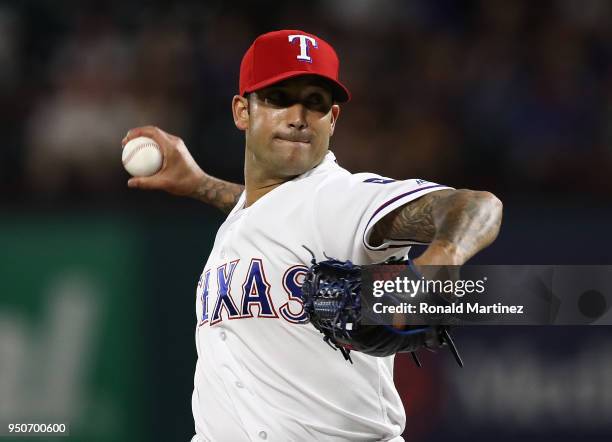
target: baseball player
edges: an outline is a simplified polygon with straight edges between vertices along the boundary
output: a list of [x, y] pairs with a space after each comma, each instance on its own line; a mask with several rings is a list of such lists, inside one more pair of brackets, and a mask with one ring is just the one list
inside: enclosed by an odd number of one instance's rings
[[245, 133], [245, 186], [219, 180], [201, 171], [180, 139], [151, 126], [130, 130], [123, 143], [137, 136], [148, 136], [158, 141], [165, 155], [162, 170], [152, 177], [129, 179], [128, 186], [143, 189], [161, 189], [174, 194], [195, 197], [230, 214], [220, 228], [196, 288], [196, 343], [198, 355], [192, 400], [196, 434], [193, 441], [367, 441], [378, 440], [401, 441], [406, 417], [393, 381], [393, 357], [379, 358], [353, 352], [351, 365], [322, 340], [321, 334], [308, 323], [302, 304], [300, 286], [312, 257], [303, 246], [309, 247], [319, 261], [327, 256], [367, 265], [406, 254], [411, 244], [430, 244], [415, 264], [461, 264], [492, 242], [500, 230], [502, 205], [492, 193], [460, 190], [418, 179], [397, 181], [371, 173], [352, 174], [338, 165], [328, 145], [340, 118], [340, 104], [350, 100], [349, 90], [338, 80], [339, 62], [335, 51], [325, 40], [301, 30], [284, 30], [260, 35], [245, 53], [240, 68], [239, 95], [233, 96], [232, 107], [235, 126]]

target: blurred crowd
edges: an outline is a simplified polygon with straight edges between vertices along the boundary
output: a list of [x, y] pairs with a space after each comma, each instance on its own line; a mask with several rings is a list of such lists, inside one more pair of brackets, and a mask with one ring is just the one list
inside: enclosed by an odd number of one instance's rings
[[332, 146], [341, 164], [353, 171], [373, 171], [395, 178], [419, 177], [460, 187], [482, 188], [517, 197], [541, 194], [556, 197], [588, 195], [592, 199], [612, 195], [612, 2], [605, 0], [508, 1], [350, 0], [295, 2], [204, 2], [198, 1], [148, 2], [146, 8], [126, 1], [61, 3], [43, 0], [35, 2], [4, 2], [0, 7], [0, 125], [3, 143], [0, 153], [0, 198], [4, 201], [98, 201], [119, 199], [127, 177], [120, 164], [120, 141], [129, 127], [152, 123], [182, 137], [204, 170], [230, 180], [242, 181], [243, 138], [233, 125], [230, 108], [231, 96], [236, 93], [240, 59], [254, 37], [263, 32], [284, 28], [302, 29], [322, 36], [335, 47], [341, 58], [341, 78], [353, 92], [353, 100], [344, 106]]

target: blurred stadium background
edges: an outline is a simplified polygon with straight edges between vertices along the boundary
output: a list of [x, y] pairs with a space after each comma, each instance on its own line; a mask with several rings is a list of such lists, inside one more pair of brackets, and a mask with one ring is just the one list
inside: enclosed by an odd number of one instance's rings
[[[0, 278], [0, 422], [27, 420], [71, 422], [71, 441], [187, 441], [193, 432], [190, 402], [194, 365], [194, 289], [222, 216], [202, 204], [161, 194], [129, 191], [120, 161], [120, 140], [130, 127], [152, 123], [182, 137], [201, 166], [211, 174], [234, 181], [242, 180], [243, 140], [231, 121], [230, 100], [236, 90], [240, 58], [256, 34], [280, 28], [304, 29], [328, 39], [340, 53], [343, 80], [353, 92], [353, 101], [344, 106], [332, 147], [342, 165], [354, 171], [373, 171], [395, 178], [419, 177], [460, 187], [492, 190], [505, 202], [505, 222], [499, 240], [474, 262], [508, 264], [612, 264], [611, 214], [612, 177], [612, 2], [606, 0], [508, 1], [349, 0], [296, 2], [260, 1], [93, 2], [3, 1], [0, 5]], [[460, 371], [446, 354], [425, 358], [425, 368], [417, 371], [407, 359], [398, 356], [397, 381], [408, 412], [407, 441], [471, 440], [525, 441], [608, 440], [612, 433], [612, 329], [603, 326], [579, 327], [472, 327], [456, 332], [467, 366]]]

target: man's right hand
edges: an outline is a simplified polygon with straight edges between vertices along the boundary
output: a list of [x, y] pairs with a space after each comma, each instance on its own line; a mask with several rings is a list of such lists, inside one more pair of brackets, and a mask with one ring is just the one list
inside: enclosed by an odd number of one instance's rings
[[194, 160], [184, 143], [179, 137], [169, 134], [154, 126], [144, 126], [128, 130], [127, 134], [122, 141], [122, 146], [132, 139], [142, 136], [150, 137], [160, 146], [163, 156], [163, 163], [159, 172], [149, 177], [134, 177], [128, 180], [128, 187], [149, 190], [163, 190], [174, 195], [195, 197], [198, 188], [206, 177], [206, 175]]
[[163, 190], [174, 195], [191, 197], [218, 208], [225, 213], [229, 213], [235, 205], [244, 189], [242, 185], [221, 180], [207, 174], [200, 168], [191, 155], [184, 143], [179, 137], [169, 134], [154, 126], [145, 126], [129, 130], [122, 142], [122, 146], [132, 139], [141, 136], [146, 136], [156, 141], [162, 150], [163, 162], [160, 171], [150, 177], [134, 177], [129, 179], [128, 187], [149, 190]]

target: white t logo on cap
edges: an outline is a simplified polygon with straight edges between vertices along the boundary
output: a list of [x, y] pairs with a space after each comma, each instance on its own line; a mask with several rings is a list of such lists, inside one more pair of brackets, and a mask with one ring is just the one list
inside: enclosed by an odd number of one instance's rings
[[309, 46], [308, 42], [311, 42], [312, 47], [317, 48], [317, 44], [315, 39], [311, 37], [304, 35], [294, 34], [296, 35], [289, 35], [288, 37], [289, 43], [293, 43], [294, 39], [299, 39], [300, 49], [300, 53], [296, 58], [301, 61], [306, 61], [312, 64], [312, 59], [309, 55]]

